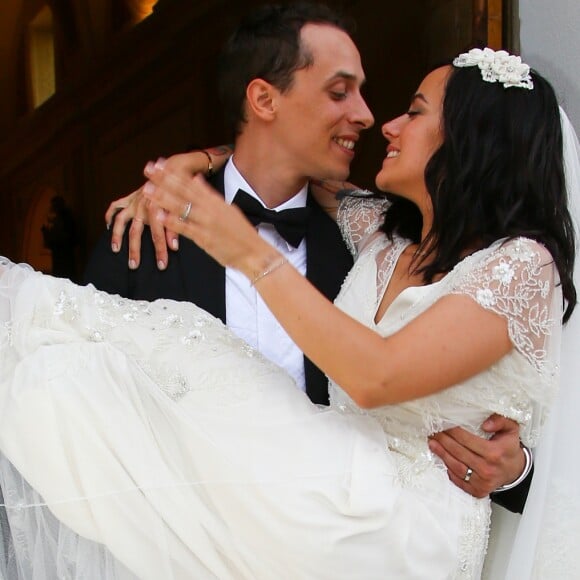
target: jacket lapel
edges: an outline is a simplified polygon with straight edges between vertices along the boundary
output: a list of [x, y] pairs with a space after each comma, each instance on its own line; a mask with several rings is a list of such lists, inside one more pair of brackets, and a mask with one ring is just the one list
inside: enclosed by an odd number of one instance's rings
[[[337, 225], [323, 210], [309, 193], [307, 205], [311, 208], [311, 218], [308, 225], [307, 236], [307, 272], [306, 276], [312, 284], [324, 294], [329, 300], [333, 301], [337, 295], [347, 274], [353, 263], [352, 258], [345, 245]], [[307, 394], [314, 403], [323, 404], [328, 404], [328, 382], [324, 373], [313, 364], [308, 358], [304, 356]]]
[[311, 209], [311, 218], [308, 225], [307, 234], [307, 278], [330, 300], [334, 300], [345, 278], [353, 263], [352, 258], [345, 245], [337, 225], [316, 202], [309, 193], [307, 204]]

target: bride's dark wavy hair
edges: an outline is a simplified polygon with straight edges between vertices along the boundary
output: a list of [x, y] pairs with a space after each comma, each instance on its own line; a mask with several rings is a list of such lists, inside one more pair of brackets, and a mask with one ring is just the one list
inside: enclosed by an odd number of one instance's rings
[[[527, 237], [542, 243], [551, 254], [557, 267], [566, 304], [563, 320], [568, 320], [577, 302], [577, 296], [573, 281], [575, 253], [574, 228], [567, 204], [563, 159], [563, 143], [558, 103], [551, 84], [535, 71], [531, 71], [534, 89], [504, 88], [502, 84], [483, 82], [479, 68], [475, 67], [453, 68], [447, 80], [442, 115], [443, 142], [426, 166], [425, 180], [433, 205], [433, 227], [418, 249], [429, 250], [433, 258], [430, 263], [417, 265], [427, 283], [431, 283], [436, 275], [449, 272], [462, 258], [466, 249], [481, 249], [502, 238]], [[421, 239], [422, 216], [415, 205], [397, 196], [390, 196], [393, 202], [381, 229], [390, 237], [395, 232], [418, 243]]]

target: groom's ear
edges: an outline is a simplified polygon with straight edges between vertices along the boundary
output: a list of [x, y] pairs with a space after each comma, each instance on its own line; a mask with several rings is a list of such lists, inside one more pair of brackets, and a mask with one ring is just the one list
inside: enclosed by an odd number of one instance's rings
[[248, 113], [257, 117], [264, 121], [270, 121], [275, 117], [276, 105], [276, 99], [278, 92], [274, 86], [262, 79], [257, 78], [252, 80], [248, 85], [246, 91], [246, 102]]

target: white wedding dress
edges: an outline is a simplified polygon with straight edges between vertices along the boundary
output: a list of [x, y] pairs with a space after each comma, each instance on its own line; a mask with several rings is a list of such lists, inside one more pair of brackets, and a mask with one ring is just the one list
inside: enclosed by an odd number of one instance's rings
[[393, 333], [446, 294], [463, 294], [506, 319], [514, 349], [486, 372], [432, 396], [364, 412], [336, 384], [330, 384], [331, 408], [313, 406], [285, 373], [233, 335], [220, 322], [193, 305], [164, 300], [151, 303], [131, 301], [40, 274], [4, 260], [0, 266], [0, 479], [6, 510], [1, 514], [0, 575], [4, 580], [101, 579], [232, 579], [291, 580], [478, 579], [486, 550], [490, 511], [488, 499], [476, 500], [450, 483], [443, 464], [428, 451], [427, 435], [458, 424], [474, 432], [491, 413], [498, 412], [520, 422], [523, 443], [534, 446], [556, 390], [562, 300], [553, 263], [543, 246], [524, 238], [498, 243], [469, 257], [436, 284], [403, 291], [378, 323], [373, 319], [398, 257], [409, 242], [396, 238], [392, 243], [375, 230], [381, 208], [357, 197], [341, 207], [341, 227], [358, 258], [335, 304], [384, 336]]

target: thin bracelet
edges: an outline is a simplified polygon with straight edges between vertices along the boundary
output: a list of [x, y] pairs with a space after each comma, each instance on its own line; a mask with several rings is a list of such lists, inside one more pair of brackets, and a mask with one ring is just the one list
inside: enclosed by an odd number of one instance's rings
[[207, 177], [211, 177], [213, 175], [214, 171], [213, 162], [211, 156], [206, 150], [202, 149], [198, 151], [203, 153], [207, 156], [208, 162], [208, 168], [206, 174]]
[[512, 482], [499, 487], [493, 492], [503, 492], [514, 488], [524, 481], [530, 472], [533, 464], [533, 455], [532, 451], [522, 444], [521, 447], [524, 453], [526, 463], [523, 471], [517, 479]]
[[288, 261], [285, 257], [281, 257], [280, 259], [274, 262], [268, 266], [261, 272], [256, 275], [250, 282], [251, 286], [255, 286], [258, 281], [263, 278], [270, 274], [288, 262]]

